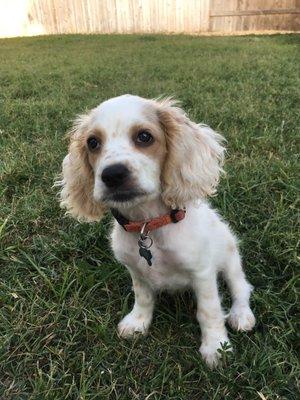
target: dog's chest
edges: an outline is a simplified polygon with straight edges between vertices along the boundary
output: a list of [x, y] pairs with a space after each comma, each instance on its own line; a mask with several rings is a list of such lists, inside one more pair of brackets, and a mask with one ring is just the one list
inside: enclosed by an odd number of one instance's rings
[[139, 254], [138, 235], [129, 235], [125, 232], [120, 231], [117, 227], [112, 234], [112, 245], [115, 256], [119, 261], [148, 282], [153, 287], [157, 289], [179, 289], [190, 285], [190, 275], [186, 267], [186, 255], [184, 251], [172, 243], [172, 239], [160, 237], [153, 240], [153, 244], [150, 249], [152, 257], [152, 264], [150, 267], [146, 260]]

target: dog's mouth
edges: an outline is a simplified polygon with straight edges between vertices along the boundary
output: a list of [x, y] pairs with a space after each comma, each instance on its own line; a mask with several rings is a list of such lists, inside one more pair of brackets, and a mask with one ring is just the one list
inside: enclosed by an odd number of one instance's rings
[[142, 191], [138, 190], [117, 190], [108, 193], [104, 196], [103, 201], [106, 202], [115, 202], [120, 203], [129, 202], [138, 198], [146, 195], [146, 193]]

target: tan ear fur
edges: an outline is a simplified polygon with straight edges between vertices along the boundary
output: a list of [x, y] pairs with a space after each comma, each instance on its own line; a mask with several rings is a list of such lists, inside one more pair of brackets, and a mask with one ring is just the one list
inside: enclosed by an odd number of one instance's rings
[[93, 197], [94, 175], [92, 168], [89, 163], [85, 145], [85, 138], [84, 134], [88, 128], [89, 115], [78, 117], [70, 133], [70, 139], [69, 152], [63, 162], [62, 175], [62, 179], [56, 183], [56, 186], [61, 186], [60, 199], [61, 207], [66, 208], [68, 214], [81, 221], [86, 221], [91, 222], [100, 220], [105, 212], [105, 207], [100, 203], [95, 201]]
[[219, 180], [220, 173], [223, 172], [221, 165], [223, 161], [225, 148], [222, 145], [224, 138], [205, 125], [197, 124], [191, 121], [186, 115], [182, 109], [176, 106], [176, 101], [169, 99], [158, 100], [158, 113], [159, 119], [165, 131], [167, 142], [167, 155], [162, 174], [162, 181], [163, 191], [162, 196], [165, 203], [172, 208], [184, 207], [188, 202], [214, 194]]

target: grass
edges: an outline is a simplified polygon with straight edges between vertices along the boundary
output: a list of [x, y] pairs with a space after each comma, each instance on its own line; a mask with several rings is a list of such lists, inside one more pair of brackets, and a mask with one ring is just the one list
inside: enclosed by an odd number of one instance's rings
[[[0, 40], [0, 144], [1, 148], [0, 171], [0, 264], [1, 315], [0, 320], [0, 398], [5, 400], [44, 399], [152, 399], [199, 399], [204, 400], [231, 399], [297, 399], [299, 367], [296, 349], [297, 265], [297, 161], [299, 129], [299, 35], [230, 37], [140, 36], [59, 36]], [[249, 334], [229, 331], [236, 352], [227, 357], [219, 368], [209, 371], [199, 356], [200, 331], [195, 318], [195, 304], [190, 293], [160, 296], [149, 336], [131, 341], [118, 340], [115, 326], [133, 303], [130, 279], [124, 268], [115, 261], [108, 246], [109, 215], [101, 225], [79, 224], [65, 217], [59, 207], [52, 185], [68, 145], [63, 136], [75, 114], [95, 106], [103, 100], [124, 93], [153, 97], [160, 94], [175, 95], [193, 118], [206, 123], [224, 133], [228, 141], [227, 175], [221, 182], [219, 193], [212, 201], [240, 237], [245, 268], [248, 278], [255, 287], [252, 303], [258, 322], [255, 330]], [[228, 292], [222, 283], [224, 307], [229, 307]]]

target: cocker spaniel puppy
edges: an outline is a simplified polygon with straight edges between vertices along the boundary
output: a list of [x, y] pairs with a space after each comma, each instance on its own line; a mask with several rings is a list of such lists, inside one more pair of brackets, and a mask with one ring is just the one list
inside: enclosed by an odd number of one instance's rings
[[249, 299], [252, 287], [245, 278], [236, 239], [228, 226], [209, 205], [205, 198], [214, 193], [219, 179], [224, 150], [222, 137], [207, 126], [192, 122], [173, 99], [150, 100], [131, 95], [123, 95], [104, 102], [87, 114], [78, 118], [71, 132], [69, 151], [63, 162], [63, 177], [61, 181], [61, 205], [76, 219], [88, 221], [100, 221], [104, 213], [110, 209], [115, 217], [111, 238], [112, 248], [116, 258], [125, 265], [131, 275], [135, 296], [135, 301], [132, 311], [122, 319], [118, 326], [119, 336], [129, 337], [138, 332], [145, 334], [151, 323], [156, 293], [161, 290], [172, 290], [190, 288], [194, 291], [197, 301], [197, 316], [202, 334], [201, 355], [210, 366], [217, 363], [221, 345], [229, 341], [225, 325], [225, 317], [218, 292], [217, 275], [222, 272], [229, 287], [233, 302], [228, 318], [229, 325], [238, 330], [250, 331], [256, 322], [249, 305]]

